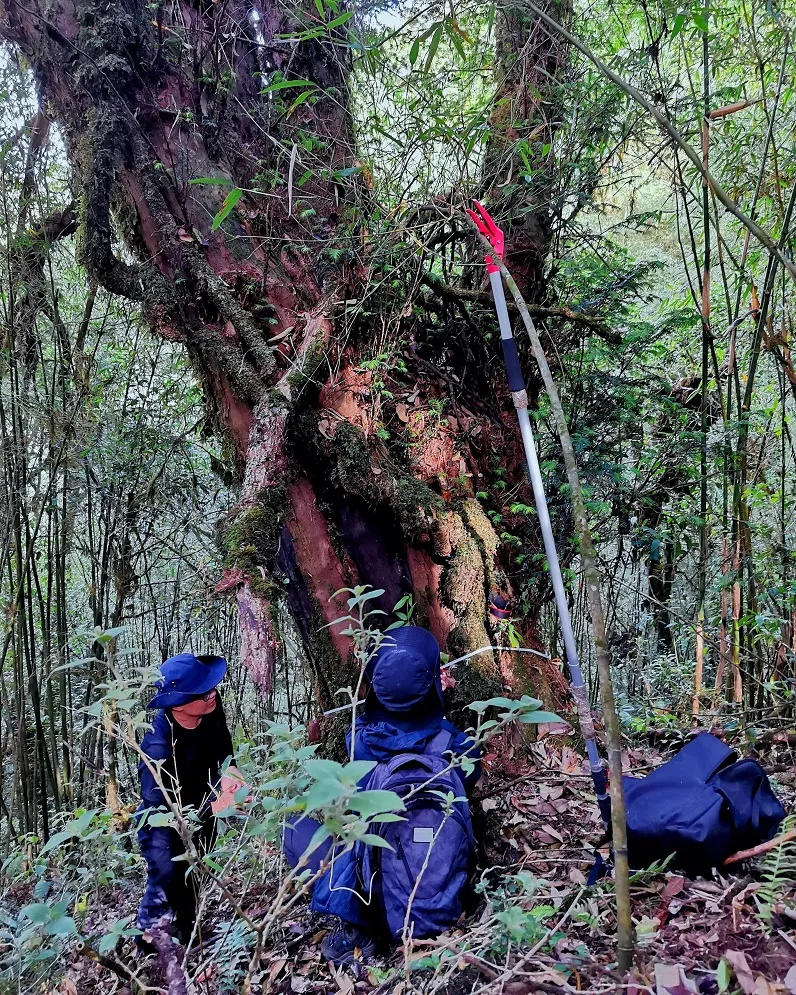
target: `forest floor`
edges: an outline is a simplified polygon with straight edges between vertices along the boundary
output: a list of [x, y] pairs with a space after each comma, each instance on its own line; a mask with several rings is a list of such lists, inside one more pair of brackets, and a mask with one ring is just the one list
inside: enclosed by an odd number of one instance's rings
[[[514, 869], [532, 876], [535, 883], [525, 907], [540, 911], [538, 936], [510, 946], [499, 957], [484, 955], [495, 927], [494, 905], [481, 904], [460, 927], [435, 941], [418, 941], [411, 951], [401, 950], [368, 964], [335, 970], [321, 958], [320, 943], [329, 925], [304, 911], [286, 923], [280, 938], [269, 951], [250, 991], [286, 995], [318, 995], [322, 993], [402, 995], [412, 991], [458, 995], [469, 992], [526, 995], [535, 992], [616, 992], [680, 995], [726, 991], [757, 995], [796, 992], [796, 880], [793, 875], [782, 885], [772, 917], [767, 921], [756, 893], [762, 887], [761, 858], [740, 863], [708, 880], [691, 880], [670, 871], [637, 875], [631, 887], [638, 942], [634, 972], [624, 980], [615, 973], [614, 925], [609, 881], [588, 889], [586, 883], [602, 828], [582, 757], [560, 738], [548, 734], [530, 746], [503, 741], [485, 760], [485, 774], [478, 789], [487, 845], [482, 855], [485, 880]], [[193, 982], [186, 990], [201, 995], [240, 991], [240, 973], [232, 972], [221, 942], [214, 949], [191, 951], [187, 963]], [[120, 979], [77, 950], [71, 955], [66, 975], [51, 992], [63, 995], [109, 995], [126, 991]], [[788, 811], [796, 811], [796, 737], [782, 732], [756, 753], [770, 774]], [[672, 732], [649, 744], [625, 751], [626, 772], [641, 776], [668, 758], [686, 734]], [[104, 901], [109, 922], [134, 909], [138, 895], [110, 887]], [[246, 900], [253, 913], [266, 905], [274, 883], [249, 892]], [[223, 917], [223, 910], [210, 902], [205, 919], [209, 933]], [[101, 915], [83, 929], [102, 930]]]

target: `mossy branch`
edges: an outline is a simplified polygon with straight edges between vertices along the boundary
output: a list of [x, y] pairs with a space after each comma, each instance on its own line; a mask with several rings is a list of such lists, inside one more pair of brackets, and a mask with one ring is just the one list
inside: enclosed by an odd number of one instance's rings
[[[612, 344], [621, 344], [622, 338], [620, 334], [607, 326], [601, 318], [571, 309], [565, 306], [556, 308], [529, 305], [528, 310], [534, 317], [545, 318], [562, 318], [577, 324], [583, 325], [599, 337]], [[441, 279], [431, 272], [425, 272], [420, 277], [421, 282], [438, 295], [465, 302], [492, 307], [491, 297], [488, 292], [477, 290], [470, 290], [444, 283]], [[514, 310], [510, 304], [510, 309]]]

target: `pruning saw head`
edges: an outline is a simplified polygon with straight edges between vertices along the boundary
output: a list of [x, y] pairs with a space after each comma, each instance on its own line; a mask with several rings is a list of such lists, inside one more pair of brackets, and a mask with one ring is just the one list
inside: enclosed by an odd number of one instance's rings
[[[487, 238], [495, 251], [495, 255], [502, 260], [505, 248], [505, 239], [504, 232], [496, 224], [488, 212], [479, 201], [473, 200], [474, 209], [466, 211], [482, 235]], [[489, 273], [498, 272], [499, 268], [491, 255], [485, 255], [484, 259]]]

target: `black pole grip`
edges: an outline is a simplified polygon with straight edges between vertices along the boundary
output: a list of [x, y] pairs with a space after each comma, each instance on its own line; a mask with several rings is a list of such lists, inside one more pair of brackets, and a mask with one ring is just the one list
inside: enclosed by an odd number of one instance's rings
[[516, 343], [513, 336], [510, 338], [501, 338], [503, 352], [509, 387], [512, 393], [525, 390], [525, 382], [521, 371]]

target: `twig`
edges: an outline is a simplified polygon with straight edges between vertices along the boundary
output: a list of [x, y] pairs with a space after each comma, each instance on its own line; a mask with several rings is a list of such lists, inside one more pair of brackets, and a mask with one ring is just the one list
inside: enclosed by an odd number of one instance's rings
[[733, 864], [762, 854], [781, 845], [786, 842], [796, 839], [796, 830], [791, 830], [749, 849], [739, 851], [731, 855], [723, 861], [723, 866]]
[[99, 953], [85, 942], [81, 941], [76, 944], [75, 949], [76, 953], [92, 960], [99, 965], [108, 970], [127, 983], [131, 982], [135, 984], [142, 990], [146, 990], [144, 986], [138, 980], [135, 974], [127, 967], [114, 959]]

